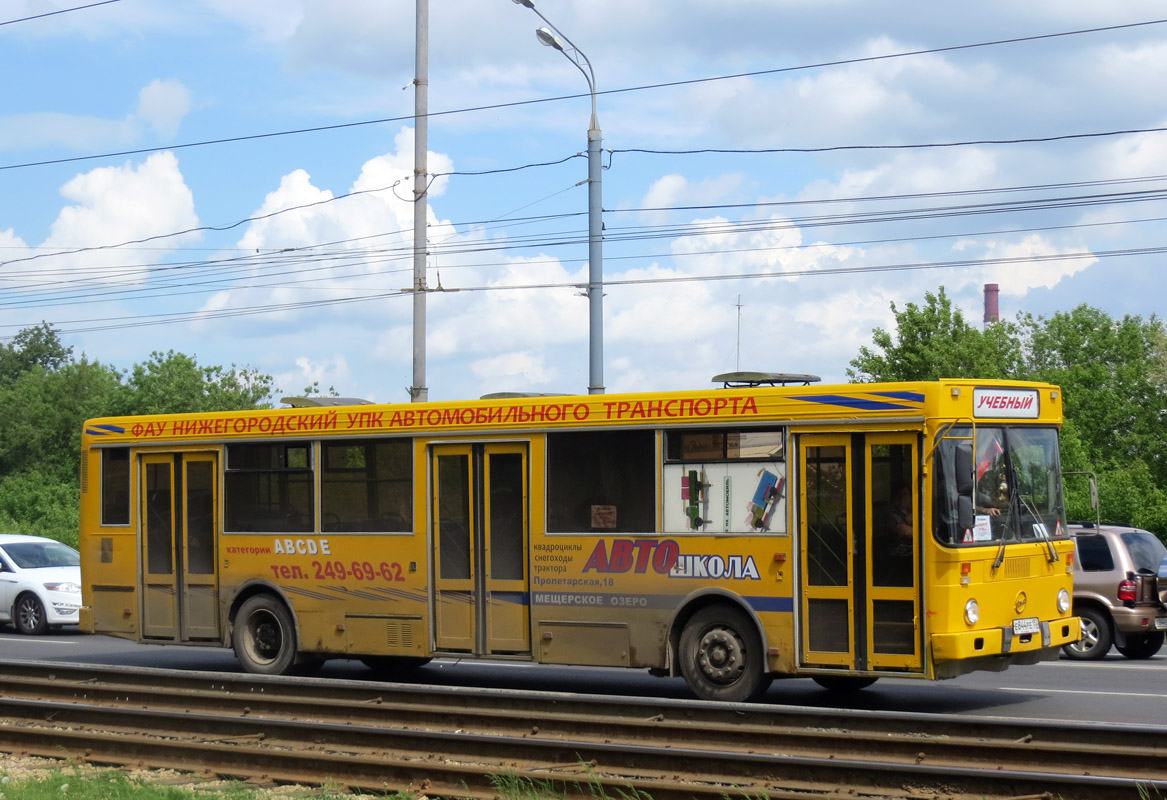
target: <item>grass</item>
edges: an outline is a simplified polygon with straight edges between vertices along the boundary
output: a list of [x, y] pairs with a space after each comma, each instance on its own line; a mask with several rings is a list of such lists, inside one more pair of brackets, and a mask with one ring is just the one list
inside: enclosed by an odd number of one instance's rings
[[[168, 785], [130, 775], [115, 768], [101, 771], [76, 765], [37, 770], [22, 777], [10, 775], [0, 761], [0, 800], [202, 800], [213, 796], [218, 800], [284, 800], [292, 798], [319, 798], [323, 800], [356, 800], [357, 796], [349, 794], [331, 784], [319, 788], [287, 787], [277, 790], [256, 789], [239, 782], [213, 782], [199, 788], [196, 777], [186, 786]], [[493, 775], [492, 781], [501, 798], [508, 800], [562, 800], [566, 794], [590, 796], [594, 800], [652, 800], [650, 796], [631, 787], [611, 795], [597, 781], [589, 765], [584, 765], [581, 782], [568, 786], [558, 786], [551, 782], [537, 781], [512, 774]], [[377, 796], [388, 800], [417, 800], [415, 795], [397, 793]]]
[[[199, 800], [213, 796], [219, 800], [271, 800], [275, 798], [310, 797], [325, 800], [343, 800], [354, 797], [333, 787], [313, 788], [298, 787], [294, 794], [257, 789], [238, 782], [208, 784], [204, 789], [164, 785], [129, 776], [118, 770], [95, 771], [78, 767], [68, 768], [55, 768], [27, 777], [12, 777], [0, 764], [0, 800]], [[407, 800], [407, 795], [386, 795], [397, 800]]]

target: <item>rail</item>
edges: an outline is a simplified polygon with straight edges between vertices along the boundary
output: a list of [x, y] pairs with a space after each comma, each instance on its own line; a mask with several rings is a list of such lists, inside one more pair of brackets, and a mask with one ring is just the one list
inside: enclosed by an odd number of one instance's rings
[[1167, 793], [1167, 729], [970, 717], [606, 697], [527, 692], [26, 662], [0, 662], [0, 751], [73, 758], [99, 764], [138, 763], [232, 777], [302, 783], [333, 781], [361, 790], [408, 789], [431, 796], [496, 797], [498, 776], [524, 779], [575, 796], [620, 796], [632, 788], [657, 800], [766, 795], [771, 798], [833, 797], [859, 790], [885, 798], [927, 795], [984, 797], [1051, 796], [1101, 798], [1134, 796], [1136, 785], [1151, 793]]

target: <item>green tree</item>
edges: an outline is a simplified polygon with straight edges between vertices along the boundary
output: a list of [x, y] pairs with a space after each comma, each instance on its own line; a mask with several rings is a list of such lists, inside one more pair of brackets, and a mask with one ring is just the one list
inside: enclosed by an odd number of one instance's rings
[[1167, 391], [1156, 375], [1162, 359], [1163, 324], [1158, 320], [1128, 316], [1116, 321], [1100, 310], [1083, 304], [1069, 312], [1058, 313], [1047, 319], [1022, 314], [1020, 323], [1026, 334], [1026, 377], [1060, 385], [1063, 389], [1066, 417], [1073, 419], [1086, 446], [1097, 461], [1119, 465], [1141, 460], [1159, 486], [1167, 485], [1167, 447], [1162, 428], [1167, 418]]
[[[1129, 522], [1167, 537], [1167, 439], [1162, 432], [1167, 419], [1167, 335], [1160, 320], [1128, 316], [1116, 321], [1101, 310], [1085, 305], [1046, 318], [1023, 313], [1016, 323], [998, 322], [981, 331], [971, 327], [941, 289], [937, 294], [926, 293], [923, 307], [909, 302], [902, 311], [892, 306], [896, 321], [894, 333], [877, 328], [873, 332], [873, 347], [863, 347], [850, 365], [849, 376], [860, 381], [937, 379], [942, 377], [1003, 378], [1046, 381], [1062, 387], [1065, 419], [1061, 437], [1063, 470], [1089, 470], [1098, 474], [1103, 519]], [[1092, 517], [1084, 482], [1067, 482], [1067, 504], [1072, 517]]]
[[48, 371], [53, 371], [63, 366], [69, 360], [73, 348], [64, 346], [59, 339], [59, 332], [47, 323], [41, 325], [24, 329], [17, 333], [9, 344], [0, 343], [0, 386], [10, 384], [24, 373], [38, 366]]
[[878, 328], [873, 330], [873, 348], [861, 347], [858, 356], [851, 361], [847, 372], [851, 379], [863, 382], [881, 381], [926, 380], [967, 377], [1003, 378], [1018, 372], [1021, 359], [1021, 349], [1016, 326], [1010, 323], [998, 323], [983, 331], [967, 323], [961, 311], [954, 307], [941, 286], [937, 294], [926, 293], [923, 307], [909, 302], [902, 311], [890, 304], [897, 323], [894, 333]]
[[272, 378], [250, 368], [199, 366], [194, 358], [174, 352], [152, 354], [146, 362], [135, 365], [127, 374], [86, 357], [76, 360], [51, 326], [44, 324], [20, 331], [8, 344], [0, 344], [0, 407], [6, 410], [0, 421], [0, 528], [50, 536], [73, 544], [77, 541], [78, 519], [80, 442], [84, 420], [104, 416], [260, 408], [270, 398]]
[[226, 410], [242, 410], [266, 407], [272, 391], [273, 382], [270, 376], [249, 368], [209, 366], [200, 366], [193, 357], [170, 351], [152, 353], [148, 361], [134, 366], [127, 376], [125, 387], [124, 406], [118, 413], [142, 414], [184, 413]]
[[51, 372], [39, 366], [25, 372], [10, 386], [0, 390], [0, 407], [7, 409], [0, 427], [0, 478], [11, 474], [34, 472], [55, 476], [61, 479], [75, 479], [78, 474], [82, 425], [87, 418], [107, 414], [111, 405], [116, 403], [121, 394], [120, 374], [114, 368], [82, 358]]

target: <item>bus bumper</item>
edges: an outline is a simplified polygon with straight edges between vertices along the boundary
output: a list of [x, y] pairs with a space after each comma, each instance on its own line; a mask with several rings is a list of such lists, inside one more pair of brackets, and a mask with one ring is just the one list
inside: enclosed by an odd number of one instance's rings
[[1017, 663], [1032, 663], [1031, 658], [1040, 651], [1053, 651], [1055, 659], [1058, 649], [1063, 645], [1076, 641], [1080, 635], [1080, 624], [1075, 616], [1040, 623], [1040, 633], [1015, 635], [1011, 626], [944, 634], [932, 634], [931, 641], [933, 660], [937, 663], [995, 656], [1016, 657], [1006, 659]]

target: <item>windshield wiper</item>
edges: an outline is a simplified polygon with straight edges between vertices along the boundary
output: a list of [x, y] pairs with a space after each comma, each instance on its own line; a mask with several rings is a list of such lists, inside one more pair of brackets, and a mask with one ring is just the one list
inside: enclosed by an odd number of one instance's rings
[[1027, 512], [1035, 521], [1035, 527], [1038, 532], [1038, 536], [1044, 541], [1047, 551], [1047, 559], [1049, 563], [1058, 561], [1059, 557], [1052, 543], [1048, 529], [1041, 516], [1039, 516], [1032, 504], [1023, 496], [1018, 494], [1019, 503], [1023, 504]]
[[1018, 500], [1017, 492], [1011, 492], [1009, 496], [1009, 501], [1003, 516], [1002, 524], [1003, 530], [998, 552], [991, 566], [994, 571], [1000, 567], [1003, 561], [1005, 555], [1006, 545], [1010, 538], [1010, 533], [1013, 528], [1013, 512]]

